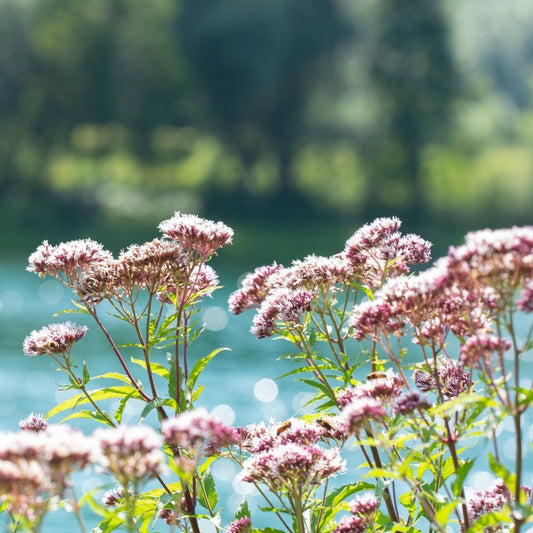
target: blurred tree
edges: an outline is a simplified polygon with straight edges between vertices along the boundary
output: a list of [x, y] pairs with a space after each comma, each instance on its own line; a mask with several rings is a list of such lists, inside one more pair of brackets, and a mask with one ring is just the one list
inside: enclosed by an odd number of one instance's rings
[[442, 11], [440, 3], [435, 0], [382, 0], [375, 41], [370, 58], [370, 72], [375, 88], [380, 92], [384, 119], [381, 125], [382, 141], [374, 168], [375, 176], [371, 176], [368, 207], [381, 205], [388, 186], [397, 179], [408, 187], [403, 191], [398, 187], [394, 187], [394, 196], [402, 202], [412, 220], [420, 220], [424, 215], [427, 205], [423, 187], [421, 164], [422, 151], [430, 142], [445, 141], [451, 121], [451, 107], [458, 90], [458, 77], [449, 45], [447, 20]]
[[205, 121], [213, 120], [215, 130], [238, 155], [243, 167], [239, 184], [241, 194], [247, 194], [252, 187], [249, 180], [252, 169], [264, 155], [270, 158], [271, 187], [281, 197], [294, 193], [291, 166], [297, 146], [305, 132], [305, 112], [309, 97], [320, 77], [334, 75], [334, 55], [339, 46], [351, 35], [351, 29], [337, 0], [226, 0], [184, 0], [178, 26], [185, 53], [198, 77], [200, 91], [204, 94], [209, 113]]

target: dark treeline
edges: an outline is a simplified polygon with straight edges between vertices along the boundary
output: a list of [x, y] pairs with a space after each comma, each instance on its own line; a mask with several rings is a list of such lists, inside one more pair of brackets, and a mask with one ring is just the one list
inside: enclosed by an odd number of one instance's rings
[[[290, 215], [362, 220], [381, 214], [399, 214], [416, 225], [445, 220], [452, 224], [522, 223], [530, 216], [533, 196], [533, 115], [529, 88], [533, 42], [517, 28], [506, 46], [498, 46], [498, 34], [491, 34], [491, 11], [476, 11], [476, 2], [467, 2], [451, 11], [441, 2], [422, 0], [385, 0], [356, 2], [337, 0], [93, 0], [84, 3], [63, 0], [0, 0], [0, 182], [2, 217], [16, 231], [44, 222], [61, 226], [127, 220], [148, 221], [177, 209], [196, 211], [214, 216], [271, 217]], [[533, 7], [520, 15], [524, 23], [533, 19]], [[471, 43], [472, 36], [483, 35], [483, 41]], [[500, 17], [503, 26], [517, 21]]]

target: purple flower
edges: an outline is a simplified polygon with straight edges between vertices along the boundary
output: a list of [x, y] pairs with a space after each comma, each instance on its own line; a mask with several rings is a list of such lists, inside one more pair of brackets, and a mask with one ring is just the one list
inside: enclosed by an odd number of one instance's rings
[[385, 404], [388, 404], [401, 394], [404, 384], [400, 377], [389, 368], [385, 373], [379, 374], [375, 376], [371, 374], [367, 380], [367, 381], [354, 387], [352, 393], [352, 399], [359, 398], [374, 398]]
[[366, 530], [368, 525], [368, 521], [363, 517], [359, 515], [344, 516], [333, 531], [333, 533], [364, 533]]
[[460, 363], [467, 367], [474, 367], [482, 362], [487, 366], [491, 365], [493, 351], [501, 354], [505, 353], [511, 347], [511, 343], [507, 339], [502, 339], [491, 334], [483, 333], [478, 333], [468, 339], [460, 349]]
[[253, 319], [253, 325], [251, 330], [259, 339], [273, 335], [276, 329], [276, 322], [279, 321], [287, 323], [300, 323], [302, 319], [303, 314], [310, 311], [312, 302], [314, 297], [314, 293], [303, 289], [292, 290], [284, 288], [275, 290], [264, 300], [258, 312]]
[[243, 517], [233, 521], [229, 526], [225, 533], [250, 533], [251, 529], [251, 519], [248, 517]]
[[340, 451], [336, 448], [326, 450], [314, 445], [301, 445], [294, 443], [280, 444], [269, 450], [253, 455], [244, 462], [241, 477], [242, 481], [264, 483], [276, 490], [285, 488], [291, 480], [303, 486], [316, 485], [335, 474], [344, 470], [344, 462], [340, 456]]
[[240, 437], [236, 431], [210, 415], [205, 408], [199, 408], [194, 410], [184, 412], [172, 418], [164, 420], [161, 428], [165, 443], [172, 447], [179, 447], [188, 449], [197, 448], [199, 453], [203, 453], [210, 455], [216, 453], [222, 448], [230, 446], [240, 441]]
[[358, 515], [365, 518], [370, 521], [379, 508], [379, 501], [375, 495], [371, 493], [364, 493], [364, 494], [356, 496], [356, 498], [350, 502], [350, 512], [355, 515]]
[[436, 391], [440, 391], [444, 397], [450, 398], [454, 398], [467, 391], [471, 385], [471, 381], [469, 373], [461, 368], [458, 362], [448, 359], [443, 359], [438, 360], [436, 373], [432, 367], [428, 372], [417, 368], [413, 373], [413, 378], [416, 386], [423, 392]]
[[369, 398], [361, 397], [359, 398], [355, 398], [343, 408], [339, 417], [344, 422], [351, 433], [358, 434], [361, 428], [372, 420], [380, 421], [384, 419], [386, 415], [386, 411], [382, 406], [381, 401], [374, 398]]
[[43, 419], [43, 415], [39, 414], [32, 413], [28, 417], [19, 421], [19, 427], [22, 429], [20, 430], [37, 432], [44, 431], [48, 426], [47, 422]]
[[159, 228], [164, 235], [168, 238], [179, 242], [186, 251], [194, 251], [204, 260], [213, 255], [220, 248], [232, 242], [233, 230], [221, 222], [215, 222], [204, 219], [194, 215], [175, 212], [174, 216], [164, 221], [159, 224]]
[[271, 265], [258, 267], [252, 273], [245, 276], [241, 283], [241, 288], [231, 294], [228, 300], [229, 309], [233, 314], [237, 315], [249, 309], [260, 306], [270, 291], [273, 287], [268, 283], [275, 273], [285, 268], [275, 262]]
[[416, 410], [425, 410], [430, 408], [431, 404], [426, 396], [416, 391], [408, 391], [397, 398], [392, 409], [396, 414], [403, 415], [411, 413]]
[[90, 239], [84, 239], [71, 241], [54, 246], [45, 241], [38, 247], [36, 251], [29, 256], [29, 262], [28, 271], [37, 273], [41, 277], [47, 274], [52, 276], [57, 277], [62, 273], [69, 284], [75, 283], [78, 279], [80, 273], [86, 270], [91, 265], [95, 263], [108, 261], [112, 259], [111, 253], [103, 249], [102, 245], [95, 241]]
[[291, 266], [286, 272], [285, 286], [291, 289], [297, 289], [301, 288], [314, 291], [321, 287], [330, 288], [338, 283], [348, 283], [353, 280], [354, 276], [353, 269], [344, 255], [339, 255], [328, 257], [309, 255], [302, 261], [294, 261]]
[[99, 456], [98, 460], [104, 469], [115, 476], [121, 484], [125, 485], [130, 482], [135, 482], [155, 476], [159, 472], [163, 459], [161, 450], [162, 442], [161, 436], [148, 426], [126, 426], [122, 425], [114, 428], [99, 429], [94, 432], [94, 437], [98, 445]]
[[533, 312], [533, 279], [527, 283], [520, 296], [516, 303], [517, 308], [522, 311], [527, 312]]
[[28, 356], [53, 355], [70, 353], [71, 348], [73, 344], [81, 339], [86, 334], [87, 326], [77, 326], [69, 321], [64, 323], [52, 324], [38, 331], [34, 330], [30, 335], [26, 337], [23, 343], [23, 351]]

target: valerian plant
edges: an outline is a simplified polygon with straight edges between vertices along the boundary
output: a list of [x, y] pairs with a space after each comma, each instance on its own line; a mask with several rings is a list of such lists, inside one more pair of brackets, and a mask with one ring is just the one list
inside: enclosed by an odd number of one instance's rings
[[[229, 309], [236, 314], [255, 308], [251, 331], [260, 339], [274, 336], [291, 344], [287, 356], [296, 366], [283, 378], [299, 380], [314, 392], [305, 414], [232, 429], [198, 406], [201, 389], [197, 380], [220, 348], [200, 357], [189, 347], [203, 330], [198, 318], [203, 299], [218, 288], [217, 274], [207, 263], [234, 235], [226, 225], [179, 213], [159, 225], [164, 237], [142, 245], [132, 245], [116, 259], [98, 243], [88, 239], [52, 245], [45, 241], [29, 258], [29, 271], [54, 277], [74, 292], [75, 311], [87, 314], [101, 331], [122, 370], [93, 376], [87, 361], [79, 368], [71, 351], [88, 329], [70, 322], [52, 324], [27, 336], [22, 349], [29, 356], [49, 355], [66, 376], [73, 395], [46, 414], [90, 419], [104, 426], [88, 436], [63, 424], [51, 424], [35, 414], [22, 421], [20, 433], [5, 433], [0, 443], [0, 495], [12, 531], [39, 531], [47, 511], [61, 503], [74, 511], [81, 531], [86, 531], [80, 508], [87, 504], [103, 518], [93, 531], [179, 531], [199, 533], [203, 518], [209, 520], [217, 532], [239, 533], [462, 532], [526, 531], [533, 522], [530, 482], [531, 446], [524, 423], [533, 400], [531, 376], [524, 372], [524, 355], [532, 349], [533, 273], [533, 227], [481, 231], [468, 234], [464, 245], [453, 247], [429, 269], [411, 273], [410, 266], [429, 262], [431, 244], [415, 234], [402, 235], [398, 218], [381, 218], [360, 228], [346, 242], [344, 249], [332, 257], [309, 256], [286, 267], [276, 263], [256, 269], [229, 298]], [[230, 524], [222, 526], [219, 499], [209, 467], [221, 456], [240, 465], [240, 480], [253, 484], [265, 502], [260, 509], [250, 509], [244, 500]], [[70, 480], [72, 473], [93, 466], [113, 479], [117, 487], [106, 492], [99, 504], [90, 493], [78, 500]], [[149, 417], [150, 425], [123, 426], [123, 411], [132, 399], [145, 403], [138, 423]], [[127, 344], [116, 342], [106, 325], [108, 315], [127, 324], [131, 336]], [[494, 481], [482, 490], [468, 489], [475, 472], [491, 469]], [[513, 427], [513, 457], [503, 453], [500, 432], [503, 425]], [[261, 512], [271, 517], [270, 527], [259, 529], [253, 525]], [[358, 448], [361, 461], [346, 460], [349, 448]], [[139, 357], [125, 358], [124, 349], [139, 351]]]

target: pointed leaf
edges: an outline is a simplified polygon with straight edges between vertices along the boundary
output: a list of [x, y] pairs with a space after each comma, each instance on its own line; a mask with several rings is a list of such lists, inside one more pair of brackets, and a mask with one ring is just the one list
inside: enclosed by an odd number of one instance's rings
[[194, 366], [190, 373], [187, 381], [187, 385], [189, 389], [193, 389], [198, 378], [209, 362], [219, 353], [223, 351], [230, 351], [230, 349], [226, 347], [222, 347], [214, 350], [207, 355], [199, 359]]
[[[168, 381], [170, 373], [168, 368], [158, 363], [150, 362], [150, 366], [152, 373], [161, 376]], [[134, 363], [140, 366], [146, 370], [147, 368], [146, 361], [132, 357], [129, 359]]]

